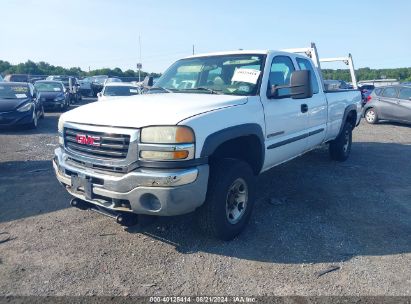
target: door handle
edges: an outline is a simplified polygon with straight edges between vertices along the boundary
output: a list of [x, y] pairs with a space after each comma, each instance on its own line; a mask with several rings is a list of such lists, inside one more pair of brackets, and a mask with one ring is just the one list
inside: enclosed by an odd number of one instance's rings
[[308, 112], [308, 105], [306, 104], [301, 104], [301, 112], [304, 113]]

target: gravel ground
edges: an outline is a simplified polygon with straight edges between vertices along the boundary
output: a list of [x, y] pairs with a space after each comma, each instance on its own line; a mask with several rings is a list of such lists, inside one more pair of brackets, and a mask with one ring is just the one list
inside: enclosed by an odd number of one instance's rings
[[[411, 295], [411, 126], [383, 123], [371, 127], [364, 122], [355, 130], [351, 158], [344, 163], [330, 162], [326, 148], [319, 148], [297, 159], [275, 168], [258, 178], [258, 198], [252, 218], [246, 231], [233, 241], [228, 243], [206, 238], [197, 229], [192, 215], [160, 219], [148, 226], [124, 229], [111, 219], [95, 213], [69, 208], [69, 196], [54, 177], [50, 160], [57, 142], [57, 120], [60, 113], [47, 113], [38, 130], [0, 131], [0, 232], [8, 232], [12, 239], [0, 245], [0, 295], [268, 295]], [[333, 268], [338, 268], [321, 276], [321, 272]], [[6, 234], [0, 234], [0, 240], [5, 238]]]

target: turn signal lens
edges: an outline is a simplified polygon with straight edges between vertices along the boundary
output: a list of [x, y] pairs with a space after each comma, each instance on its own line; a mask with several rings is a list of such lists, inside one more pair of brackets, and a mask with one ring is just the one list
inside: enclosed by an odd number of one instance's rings
[[141, 151], [139, 156], [143, 159], [148, 160], [173, 160], [184, 159], [188, 157], [189, 153], [189, 152], [184, 150], [182, 151], [165, 152], [161, 151]]

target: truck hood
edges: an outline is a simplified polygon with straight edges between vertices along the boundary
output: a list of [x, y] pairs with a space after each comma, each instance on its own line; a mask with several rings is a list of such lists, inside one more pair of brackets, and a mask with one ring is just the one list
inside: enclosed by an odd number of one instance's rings
[[247, 102], [247, 97], [241, 96], [186, 93], [162, 93], [158, 94], [148, 94], [124, 97], [124, 98], [100, 102], [96, 102], [82, 106], [65, 113], [61, 117], [62, 121], [84, 124], [135, 128], [139, 128], [150, 125], [174, 125], [186, 118], [206, 112], [226, 107], [244, 104]]

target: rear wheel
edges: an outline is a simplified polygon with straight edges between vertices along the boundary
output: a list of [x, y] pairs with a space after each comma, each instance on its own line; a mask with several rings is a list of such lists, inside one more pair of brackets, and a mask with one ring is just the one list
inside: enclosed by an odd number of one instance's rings
[[330, 157], [334, 160], [340, 161], [344, 161], [347, 160], [351, 151], [352, 141], [352, 126], [349, 122], [345, 122], [343, 129], [337, 138], [329, 143], [329, 147]]
[[208, 234], [219, 239], [229, 241], [242, 232], [249, 220], [254, 203], [254, 175], [252, 170], [248, 164], [240, 160], [228, 159], [221, 159], [212, 163], [206, 200], [203, 206], [198, 209], [198, 216], [200, 227]]
[[364, 116], [365, 116], [365, 120], [370, 124], [376, 124], [378, 121], [378, 117], [376, 112], [374, 108], [370, 108], [368, 109], [367, 109]]

